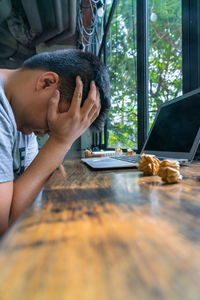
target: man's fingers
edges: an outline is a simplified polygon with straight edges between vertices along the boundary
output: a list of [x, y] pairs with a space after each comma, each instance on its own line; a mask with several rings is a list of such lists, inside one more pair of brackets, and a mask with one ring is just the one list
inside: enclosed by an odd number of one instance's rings
[[99, 109], [94, 112], [92, 117], [91, 118], [91, 125], [94, 121], [99, 115], [101, 107], [99, 107]]
[[55, 119], [57, 115], [58, 111], [58, 105], [60, 98], [60, 94], [58, 90], [57, 89], [49, 100], [48, 106], [47, 117], [48, 121], [49, 119], [51, 120]]
[[98, 88], [96, 88], [96, 100], [94, 104], [90, 110], [88, 114], [88, 118], [91, 120], [91, 124], [92, 124], [94, 120], [98, 117], [99, 114], [101, 109], [100, 98], [100, 93]]
[[75, 109], [80, 108], [82, 98], [83, 84], [81, 79], [80, 76], [77, 76], [76, 79], [76, 86], [73, 96], [70, 108], [72, 110], [77, 110]]
[[97, 106], [93, 106], [89, 112], [88, 114], [88, 118], [91, 119], [96, 112], [100, 112], [101, 107], [100, 104], [97, 108]]
[[88, 94], [88, 98], [92, 98], [96, 99], [97, 93], [97, 88], [94, 81], [92, 80], [90, 83], [90, 89]]
[[99, 101], [100, 104], [100, 93], [98, 88], [96, 88], [96, 97]]
[[94, 106], [97, 110], [98, 109], [100, 105], [100, 95], [98, 90], [93, 80], [90, 85], [90, 90], [88, 94], [88, 96], [82, 108], [82, 113], [87, 115]]

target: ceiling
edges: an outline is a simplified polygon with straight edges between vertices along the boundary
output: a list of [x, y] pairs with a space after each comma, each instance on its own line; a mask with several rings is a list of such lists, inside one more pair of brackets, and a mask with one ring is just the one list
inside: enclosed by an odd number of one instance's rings
[[14, 68], [20, 66], [22, 61], [36, 53], [52, 49], [67, 48], [65, 47], [76, 48], [77, 46], [78, 35], [77, 30], [77, 13], [80, 1], [76, 0], [0, 0], [0, 68]]

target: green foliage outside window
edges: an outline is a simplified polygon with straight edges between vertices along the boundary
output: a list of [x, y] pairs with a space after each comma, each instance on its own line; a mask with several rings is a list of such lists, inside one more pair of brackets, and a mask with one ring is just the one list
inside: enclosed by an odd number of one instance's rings
[[[111, 83], [111, 93], [112, 107], [108, 123], [109, 138], [108, 147], [114, 147], [119, 146], [123, 148], [137, 148], [137, 87], [136, 64], [137, 60], [136, 39], [136, 0], [119, 0], [117, 8], [113, 18], [108, 38], [108, 65]], [[166, 101], [174, 98], [180, 94], [182, 89], [182, 85], [181, 64], [182, 60], [181, 45], [181, 0], [150, 0], [149, 3], [149, 121], [151, 126], [159, 105]]]
[[181, 0], [151, 0], [149, 4], [149, 81], [149, 106], [150, 126], [153, 122], [154, 117], [158, 108], [163, 102], [171, 100], [179, 95], [182, 90], [182, 74], [181, 70], [182, 66], [182, 29], [181, 6]]

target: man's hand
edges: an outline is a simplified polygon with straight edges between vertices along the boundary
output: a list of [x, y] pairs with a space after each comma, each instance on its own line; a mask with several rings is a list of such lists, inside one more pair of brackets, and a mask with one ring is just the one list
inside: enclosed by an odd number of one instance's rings
[[49, 102], [48, 113], [47, 118], [51, 137], [55, 139], [60, 143], [64, 143], [70, 146], [78, 137], [82, 135], [87, 128], [92, 124], [99, 114], [101, 108], [100, 103], [100, 97], [99, 92], [93, 80], [90, 85], [90, 90], [87, 98], [81, 108], [82, 93], [83, 85], [81, 80], [79, 76], [77, 76], [76, 81], [76, 86], [70, 107], [68, 111], [61, 114], [58, 109], [59, 99], [60, 98], [59, 91], [56, 91], [52, 98], [51, 98]]

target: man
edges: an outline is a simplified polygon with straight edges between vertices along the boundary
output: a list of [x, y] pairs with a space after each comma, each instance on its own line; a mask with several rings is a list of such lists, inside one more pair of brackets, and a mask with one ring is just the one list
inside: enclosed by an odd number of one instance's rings
[[[0, 234], [4, 233], [7, 229], [33, 201], [53, 171], [61, 164], [66, 153], [77, 138], [89, 127], [100, 130], [109, 112], [110, 105], [109, 92], [109, 77], [106, 69], [96, 56], [76, 50], [63, 50], [49, 53], [44, 53], [36, 55], [24, 62], [22, 68], [15, 70], [0, 69], [1, 86], [0, 91], [0, 211]], [[37, 155], [37, 146], [34, 133], [39, 136], [49, 132], [50, 137]]]

